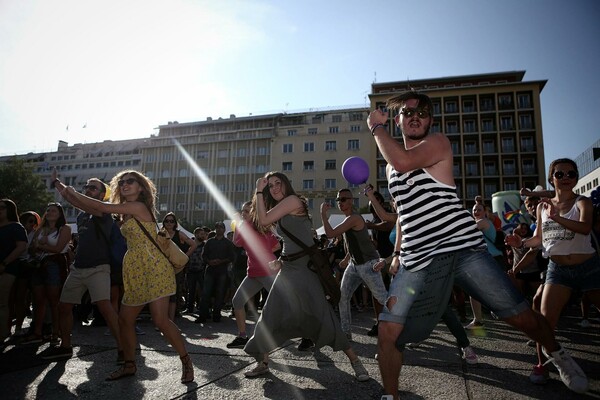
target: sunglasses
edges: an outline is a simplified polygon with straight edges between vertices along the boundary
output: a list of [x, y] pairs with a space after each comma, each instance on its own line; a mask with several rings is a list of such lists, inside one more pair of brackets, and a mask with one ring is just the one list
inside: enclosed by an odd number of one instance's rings
[[428, 110], [421, 108], [411, 108], [405, 107], [401, 109], [400, 113], [406, 117], [409, 118], [415, 115], [415, 112], [419, 118], [424, 119], [430, 117], [430, 113]]
[[139, 182], [134, 178], [129, 178], [127, 179], [122, 179], [118, 181], [118, 186], [121, 187], [125, 184], [130, 185], [131, 185], [136, 182]]
[[569, 179], [573, 179], [577, 178], [577, 175], [576, 171], [572, 170], [571, 170], [567, 172], [566, 171], [566, 175], [563, 171], [555, 171], [553, 175], [554, 177], [555, 178], [559, 180], [563, 179], [565, 176]]
[[164, 219], [164, 223], [175, 223], [175, 220], [170, 219], [166, 219], [165, 221]]
[[352, 198], [348, 197], [339, 197], [334, 200], [337, 202], [343, 202]]
[[84, 185], [83, 188], [83, 190], [97, 191], [101, 190], [99, 188], [93, 185]]

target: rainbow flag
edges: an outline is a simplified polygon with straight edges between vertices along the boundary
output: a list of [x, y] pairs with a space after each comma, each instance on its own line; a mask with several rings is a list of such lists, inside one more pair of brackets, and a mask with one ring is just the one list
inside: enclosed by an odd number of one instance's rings
[[504, 212], [503, 215], [504, 219], [509, 222], [513, 222], [513, 220], [517, 219], [521, 214], [521, 210], [510, 210], [512, 211]]

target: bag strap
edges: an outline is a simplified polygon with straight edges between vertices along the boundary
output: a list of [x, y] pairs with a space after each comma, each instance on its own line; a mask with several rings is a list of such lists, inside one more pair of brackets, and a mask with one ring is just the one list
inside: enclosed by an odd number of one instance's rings
[[156, 241], [150, 234], [137, 218], [133, 217], [133, 218], [143, 232], [149, 239], [154, 245], [163, 255], [166, 259], [170, 261], [167, 256], [160, 247]]
[[[309, 254], [313, 251], [314, 251], [314, 248], [308, 246], [298, 238], [288, 231], [283, 225], [281, 220], [279, 220], [279, 226], [286, 235], [293, 241], [303, 249], [303, 251]], [[301, 253], [293, 253], [295, 254], [289, 256], [296, 256], [300, 254]]]

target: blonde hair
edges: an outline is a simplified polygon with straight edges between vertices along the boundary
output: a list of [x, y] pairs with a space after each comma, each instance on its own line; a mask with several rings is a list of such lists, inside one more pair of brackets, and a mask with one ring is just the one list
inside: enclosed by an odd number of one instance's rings
[[127, 200], [121, 196], [118, 183], [125, 175], [131, 175], [135, 178], [142, 189], [137, 199], [137, 201], [143, 202], [148, 208], [154, 218], [156, 214], [156, 210], [155, 206], [156, 202], [156, 196], [157, 192], [156, 187], [152, 181], [141, 172], [133, 170], [125, 170], [118, 173], [111, 179], [110, 186], [111, 191], [110, 200], [113, 203], [123, 203]]

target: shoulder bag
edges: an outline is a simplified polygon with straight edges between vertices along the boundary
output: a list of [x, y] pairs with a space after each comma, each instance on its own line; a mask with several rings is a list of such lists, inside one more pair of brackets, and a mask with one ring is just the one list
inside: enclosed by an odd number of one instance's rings
[[291, 261], [305, 255], [309, 255], [310, 259], [307, 266], [311, 271], [317, 274], [326, 298], [333, 306], [337, 306], [340, 300], [341, 296], [340, 288], [332, 272], [329, 260], [329, 253], [325, 250], [318, 248], [317, 244], [310, 247], [305, 244], [299, 239], [284, 228], [280, 219], [279, 226], [287, 236], [304, 250], [301, 252], [287, 257], [281, 257], [285, 261], [286, 259]]
[[158, 231], [156, 240], [136, 218], [134, 218], [140, 228], [149, 239], [166, 258], [172, 265], [176, 274], [183, 270], [190, 258], [178, 247], [176, 243], [171, 240], [169, 235], [165, 228], [163, 228]]

